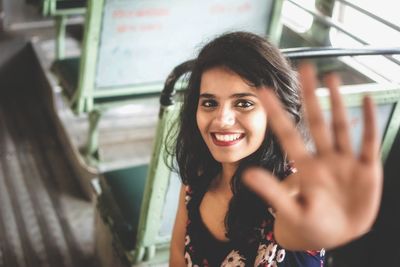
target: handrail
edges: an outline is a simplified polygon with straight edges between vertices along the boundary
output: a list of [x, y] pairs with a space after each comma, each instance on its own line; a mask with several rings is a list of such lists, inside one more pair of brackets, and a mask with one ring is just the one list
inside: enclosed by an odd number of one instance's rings
[[364, 47], [366, 48], [346, 48], [324, 47], [303, 47], [299, 48], [294, 48], [282, 49], [281, 52], [286, 56], [291, 59], [314, 58], [328, 57], [351, 56], [379, 55], [387, 55], [400, 54], [400, 47], [386, 48]]

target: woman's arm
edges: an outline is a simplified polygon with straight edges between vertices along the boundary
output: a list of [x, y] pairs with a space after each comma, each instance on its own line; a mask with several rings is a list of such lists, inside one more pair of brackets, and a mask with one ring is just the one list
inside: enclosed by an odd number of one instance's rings
[[185, 203], [185, 187], [182, 185], [180, 192], [178, 208], [174, 226], [172, 236], [170, 247], [170, 253], [169, 266], [174, 267], [185, 267], [186, 265], [184, 257], [185, 235], [186, 231], [187, 217], [187, 211]]

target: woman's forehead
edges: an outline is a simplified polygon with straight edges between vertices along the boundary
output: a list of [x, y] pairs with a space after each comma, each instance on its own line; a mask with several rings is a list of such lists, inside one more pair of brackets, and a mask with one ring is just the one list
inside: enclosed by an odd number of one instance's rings
[[200, 94], [228, 94], [247, 93], [251, 93], [255, 94], [258, 89], [245, 79], [233, 71], [225, 67], [214, 67], [203, 72], [201, 77], [200, 90]]

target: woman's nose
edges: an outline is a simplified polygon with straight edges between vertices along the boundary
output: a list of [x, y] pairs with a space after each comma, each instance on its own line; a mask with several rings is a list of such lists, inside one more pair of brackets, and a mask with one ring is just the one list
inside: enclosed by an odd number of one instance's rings
[[235, 124], [235, 115], [233, 111], [229, 108], [221, 108], [218, 112], [217, 116], [216, 121], [219, 125], [219, 127], [227, 127], [231, 126]]

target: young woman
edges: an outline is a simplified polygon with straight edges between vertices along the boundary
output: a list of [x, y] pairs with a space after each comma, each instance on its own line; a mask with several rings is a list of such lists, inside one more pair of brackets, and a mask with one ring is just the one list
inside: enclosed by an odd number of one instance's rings
[[316, 149], [312, 154], [306, 148], [298, 129], [302, 115], [298, 85], [296, 75], [277, 48], [261, 37], [246, 32], [236, 32], [223, 35], [208, 43], [199, 53], [190, 77], [180, 118], [180, 129], [176, 138], [175, 154], [183, 184], [171, 243], [170, 266], [322, 266], [324, 261], [324, 248], [332, 248], [343, 244], [367, 232], [376, 217], [380, 200], [382, 184], [382, 174], [372, 101], [366, 96], [364, 106], [365, 123], [361, 155], [355, 155], [351, 149], [345, 113], [337, 88], [337, 81], [333, 75], [326, 79], [331, 94], [332, 112], [332, 129], [326, 126], [314, 92], [315, 84], [312, 68], [307, 65], [299, 69], [306, 120]]

